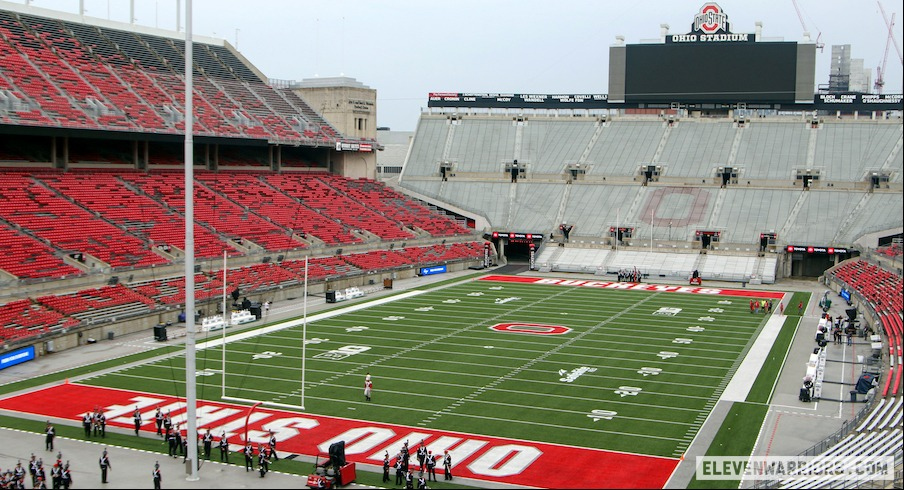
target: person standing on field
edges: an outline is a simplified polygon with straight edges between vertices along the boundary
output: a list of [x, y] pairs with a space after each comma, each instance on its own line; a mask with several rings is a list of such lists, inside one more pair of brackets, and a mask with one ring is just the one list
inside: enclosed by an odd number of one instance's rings
[[371, 401], [371, 398], [373, 386], [370, 373], [367, 373], [365, 378], [364, 389], [364, 395], [367, 402]]

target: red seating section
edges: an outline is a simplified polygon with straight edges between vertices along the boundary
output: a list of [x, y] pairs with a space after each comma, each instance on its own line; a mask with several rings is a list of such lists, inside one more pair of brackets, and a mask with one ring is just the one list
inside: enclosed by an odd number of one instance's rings
[[29, 299], [24, 299], [11, 302], [0, 306], [0, 343], [12, 342], [36, 336], [59, 328], [63, 328], [79, 323], [73, 319], [67, 319], [61, 314], [42, 305], [35, 304]]
[[[361, 274], [361, 270], [336, 256], [328, 257], [313, 258], [308, 261], [308, 281], [316, 281], [332, 277], [339, 277], [357, 274]], [[303, 260], [284, 261], [278, 265], [292, 272], [302, 280], [305, 273], [304, 269], [305, 265]]]
[[483, 250], [481, 243], [474, 242], [465, 244], [459, 244], [437, 245], [425, 247], [410, 247], [399, 250], [374, 251], [362, 254], [353, 254], [340, 256], [343, 260], [365, 271], [375, 271], [391, 269], [396, 267], [416, 265], [420, 266], [437, 264], [448, 261], [467, 258], [476, 259], [482, 256]]
[[[195, 198], [194, 203], [195, 220], [220, 234], [229, 237], [240, 245], [247, 239], [268, 250], [290, 250], [303, 248], [304, 244], [291, 238], [289, 231], [274, 224], [201, 185], [194, 185]], [[180, 172], [161, 172], [150, 174], [125, 174], [123, 178], [149, 195], [163, 202], [182, 213], [184, 212], [184, 175]], [[218, 244], [216, 251], [215, 255], [222, 255], [223, 246]], [[196, 245], [198, 245], [198, 230], [202, 227], [196, 226]], [[215, 180], [218, 174], [212, 174]], [[231, 254], [236, 251], [229, 249]]]
[[[185, 220], [182, 215], [165, 208], [158, 202], [150, 198], [134, 193], [111, 173], [94, 172], [72, 172], [40, 176], [41, 180], [86, 208], [97, 213], [100, 217], [121, 227], [126, 231], [157, 247], [172, 246], [184, 251]], [[220, 257], [226, 246], [215, 234], [196, 224], [194, 228], [195, 255], [200, 258]], [[140, 174], [135, 174], [134, 179], [140, 178]]]
[[877, 312], [886, 312], [901, 313], [904, 309], [904, 281], [902, 277], [863, 260], [857, 260], [848, 262], [837, 268], [833, 272], [836, 277], [858, 290], [864, 298], [868, 300]]
[[4, 178], [0, 180], [0, 208], [3, 218], [27, 231], [32, 235], [44, 240], [64, 252], [88, 254], [114, 267], [142, 267], [167, 263], [164, 258], [150, 251], [148, 244], [63, 198], [26, 175], [4, 172]]
[[904, 321], [901, 316], [904, 312], [904, 278], [887, 270], [862, 260], [853, 260], [843, 264], [832, 271], [836, 278], [855, 290], [868, 301], [871, 307], [877, 314], [888, 339], [889, 355], [892, 360], [883, 388], [883, 396], [890, 394], [896, 395], [901, 387], [901, 383], [904, 355]]
[[[133, 290], [142, 295], [148, 297], [161, 304], [183, 304], [185, 300], [185, 277], [179, 277], [171, 279], [151, 281], [130, 286]], [[195, 300], [203, 300], [222, 295], [222, 281], [218, 281], [206, 274], [195, 274]], [[221, 271], [219, 277], [223, 276]]]
[[[246, 173], [231, 173], [221, 172], [216, 174], [210, 173], [199, 173], [197, 179], [210, 188], [225, 195], [236, 202], [261, 216], [267, 216], [274, 224], [303, 237], [311, 235], [330, 245], [358, 243], [362, 241], [347, 231], [346, 227], [311, 209], [282, 192], [280, 188], [267, 185], [259, 178], [260, 174]], [[297, 176], [293, 174], [286, 179], [293, 179]]]
[[81, 270], [67, 264], [57, 256], [55, 251], [51, 247], [22, 233], [0, 225], [0, 269], [5, 271], [21, 279], [52, 277], [60, 278], [65, 276], [82, 274]]
[[892, 258], [901, 257], [904, 253], [904, 248], [899, 244], [894, 244], [887, 246], [878, 248], [877, 252]]
[[[42, 24], [40, 18], [36, 21], [24, 22], [41, 34], [42, 40], [49, 46], [53, 46], [55, 51], [49, 60], [59, 63], [61, 57], [82, 78], [96, 88], [96, 92], [85, 85], [85, 97], [93, 97], [104, 109], [104, 114], [97, 117], [98, 123], [103, 126], [131, 129], [143, 128], [161, 130], [167, 129], [165, 122], [158, 114], [125, 85], [104, 65], [93, 56], [57, 23]], [[80, 97], [78, 101], [85, 101]], [[74, 92], [69, 90], [70, 95]]]
[[[183, 46], [153, 35], [133, 33], [8, 12], [0, 12], [0, 52], [9, 81], [0, 77], [0, 88], [8, 90], [24, 104], [3, 117], [3, 121], [16, 124], [74, 127], [176, 134], [184, 129], [184, 79], [181, 72], [184, 65]], [[228, 63], [242, 63], [222, 47], [198, 44], [194, 51], [204, 57], [195, 60], [196, 66], [203, 65], [207, 70], [195, 69], [193, 99], [197, 134], [302, 143], [335, 142], [339, 137], [336, 131], [301, 99], [289, 91], [276, 91], [243, 65], [227, 69]], [[309, 128], [304, 131], [296, 130], [293, 124]], [[30, 107], [30, 101], [36, 102], [40, 109]], [[220, 51], [221, 55], [211, 56], [213, 51]]]
[[469, 231], [454, 221], [422, 206], [413, 200], [378, 182], [368, 179], [350, 179], [340, 176], [328, 174], [318, 177], [332, 187], [339, 190], [352, 199], [408, 227], [422, 229], [432, 236], [449, 236], [469, 233]]
[[354, 229], [365, 230], [385, 240], [401, 240], [414, 238], [413, 234], [405, 230], [400, 223], [393, 221], [344, 195], [321, 180], [329, 175], [324, 173], [306, 173], [298, 175], [265, 175], [262, 179], [292, 197], [298, 199], [307, 206], [332, 219], [344, 225], [350, 226]]
[[155, 306], [154, 301], [122, 285], [118, 285], [80, 291], [74, 294], [54, 296], [45, 296], [37, 298], [37, 301], [63, 314], [78, 317], [87, 312], [125, 305], [135, 305], [139, 311], [147, 312]]
[[[81, 270], [65, 265], [60, 258], [64, 254], [88, 254], [114, 267], [143, 267], [168, 263], [167, 259], [152, 250], [184, 249], [184, 175], [179, 171], [144, 172], [124, 170], [109, 171], [81, 169], [65, 172], [48, 170], [32, 173], [8, 168], [0, 185], [0, 218], [22, 229], [14, 231], [7, 227], [2, 233], [0, 268], [20, 278], [53, 277], [82, 274]], [[272, 252], [303, 249], [309, 246], [292, 235], [320, 240], [330, 247], [354, 244], [363, 241], [350, 230], [363, 230], [387, 239], [406, 240], [414, 237], [399, 222], [385, 216], [443, 223], [436, 233], [468, 232], [447, 218], [423, 208], [413, 215], [409, 210], [419, 206], [400, 196], [395, 202], [405, 210], [395, 212], [393, 206], [383, 204], [377, 196], [391, 196], [396, 194], [378, 182], [363, 179], [351, 180], [320, 173], [290, 173], [282, 175], [247, 171], [218, 172], [198, 171], [196, 175], [195, 196], [195, 256], [203, 259], [221, 257], [224, 249], [232, 256], [238, 255], [253, 244]], [[391, 253], [385, 258], [395, 264], [412, 263]], [[376, 264], [365, 263], [364, 268], [374, 268]], [[369, 211], [365, 206], [382, 212]]]
[[[65, 80], [60, 79], [60, 89], [50, 82], [51, 77], [38, 70], [41, 63], [54, 72], [60, 72], [59, 68], [53, 62], [43, 44], [26, 32], [21, 24], [11, 19], [8, 13], [0, 12], [0, 56], [3, 60], [4, 68], [3, 72], [19, 90], [23, 94], [40, 105], [40, 109], [17, 113], [19, 122], [25, 124], [50, 124], [74, 127], [97, 127], [96, 123], [87, 117], [83, 110], [74, 107], [60, 91], [69, 88], [79, 91], [85, 90], [77, 84], [63, 85]], [[68, 80], [72, 76], [70, 69]]]

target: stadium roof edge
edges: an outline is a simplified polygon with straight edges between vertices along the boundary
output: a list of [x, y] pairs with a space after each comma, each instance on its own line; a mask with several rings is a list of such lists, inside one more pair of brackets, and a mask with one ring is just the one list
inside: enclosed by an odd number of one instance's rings
[[[94, 17], [81, 15], [33, 6], [14, 3], [4, 0], [0, 0], [0, 9], [28, 15], [33, 15], [71, 22], [93, 25], [100, 27], [136, 32], [142, 34], [166, 37], [176, 40], [184, 40], [184, 33], [170, 30], [151, 27], [138, 24], [133, 24]], [[224, 46], [227, 41], [223, 39], [206, 36], [193, 35], [194, 42], [219, 46]]]

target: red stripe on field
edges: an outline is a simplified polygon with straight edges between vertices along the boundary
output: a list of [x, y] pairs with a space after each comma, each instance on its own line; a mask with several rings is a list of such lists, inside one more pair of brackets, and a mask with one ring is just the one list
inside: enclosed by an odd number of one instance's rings
[[[258, 408], [252, 415], [253, 422], [249, 424], [249, 439], [255, 444], [268, 441], [268, 431], [273, 429], [278, 440], [277, 452], [313, 456], [326, 453], [329, 445], [337, 440], [346, 440], [346, 460], [375, 465], [381, 465], [384, 449], [394, 456], [404, 441], [409, 440], [412, 455], [422, 439], [435, 454], [442, 455], [442, 448], [448, 448], [453, 455], [453, 475], [463, 477], [535, 487], [560, 488], [662, 488], [678, 464], [678, 459], [648, 456], [403, 426], [278, 410]], [[142, 411], [142, 431], [149, 434], [155, 433], [154, 412], [158, 406], [172, 413], [174, 422], [184, 420], [184, 401], [176, 397], [74, 384], [64, 384], [0, 400], [1, 409], [72, 421], [77, 425], [85, 413], [99, 406], [106, 414], [110, 425], [133, 428], [132, 415], [137, 403]], [[217, 439], [224, 430], [231, 444], [244, 444], [244, 420], [250, 407], [209, 401], [198, 401], [198, 430], [209, 428]], [[456, 458], [455, 450], [464, 451]]]
[[506, 282], [513, 283], [568, 286], [633, 291], [660, 292], [670, 292], [694, 294], [725, 296], [740, 296], [747, 297], [781, 299], [785, 293], [779, 291], [745, 290], [725, 289], [639, 283], [632, 283], [589, 280], [580, 280], [557, 278], [543, 278], [523, 276], [489, 275], [478, 279], [482, 281]]

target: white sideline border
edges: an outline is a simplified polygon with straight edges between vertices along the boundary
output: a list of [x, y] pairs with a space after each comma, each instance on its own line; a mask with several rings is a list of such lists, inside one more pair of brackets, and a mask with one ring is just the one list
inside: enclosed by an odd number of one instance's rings
[[763, 366], [784, 323], [786, 316], [782, 315], [772, 315], [750, 349], [720, 397], [718, 401], [744, 402], [756, 378]]
[[[399, 294], [360, 303], [346, 307], [312, 315], [306, 318], [300, 318], [279, 323], [267, 327], [251, 330], [233, 335], [226, 336], [225, 341], [226, 343], [243, 340], [293, 327], [303, 325], [306, 321], [309, 323], [329, 318], [335, 316], [364, 309], [423, 294], [428, 291], [423, 290], [414, 290]], [[225, 340], [221, 337], [196, 344], [196, 350], [201, 350], [221, 346]]]

